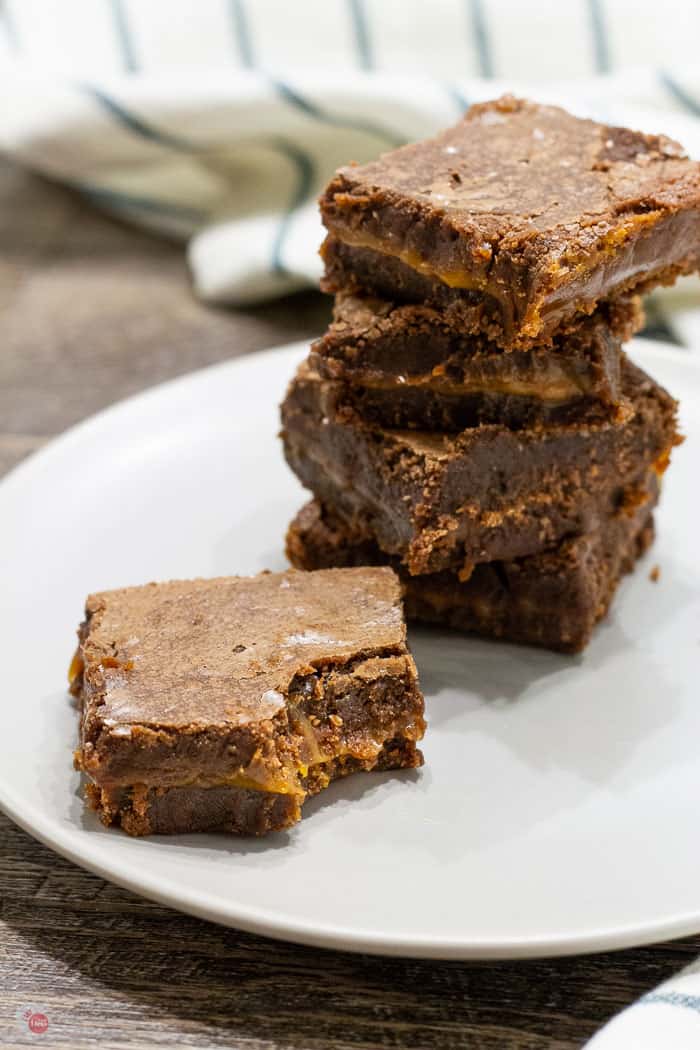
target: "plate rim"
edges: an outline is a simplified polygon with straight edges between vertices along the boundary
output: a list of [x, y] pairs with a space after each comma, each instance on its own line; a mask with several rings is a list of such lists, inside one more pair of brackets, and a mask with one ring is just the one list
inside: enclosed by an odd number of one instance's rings
[[[629, 948], [700, 933], [700, 909], [675, 913], [644, 923], [600, 927], [586, 932], [572, 931], [541, 937], [459, 939], [424, 935], [386, 935], [325, 922], [320, 926], [277, 912], [272, 916], [264, 909], [235, 902], [207, 901], [207, 894], [150, 875], [132, 862], [90, 856], [94, 849], [88, 834], [84, 850], [72, 842], [76, 829], [66, 830], [34, 805], [24, 806], [0, 773], [0, 810], [32, 837], [71, 862], [131, 892], [184, 913], [261, 936], [325, 949], [410, 958], [469, 960], [545, 958]], [[309, 340], [290, 342], [197, 369], [141, 390], [108, 406], [71, 426], [15, 466], [0, 481], [0, 515], [3, 501], [11, 497], [13, 488], [31, 478], [32, 474], [81, 439], [84, 431], [105, 425], [135, 405], [147, 407], [148, 402], [200, 382], [207, 382], [214, 373], [255, 367], [259, 357], [290, 358], [308, 348]], [[636, 338], [632, 351], [652, 360], [671, 357], [678, 364], [700, 373], [700, 359], [690, 348]]]

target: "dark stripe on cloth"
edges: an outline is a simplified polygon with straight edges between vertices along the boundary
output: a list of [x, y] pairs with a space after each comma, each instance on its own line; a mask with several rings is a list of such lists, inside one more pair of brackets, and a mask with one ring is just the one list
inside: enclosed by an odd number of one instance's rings
[[192, 153], [197, 152], [197, 147], [186, 140], [168, 132], [162, 131], [124, 107], [124, 105], [105, 93], [103, 89], [84, 83], [79, 85], [100, 107], [107, 114], [124, 128], [139, 136], [159, 145], [185, 152]]
[[155, 199], [126, 193], [108, 188], [101, 187], [78, 180], [61, 178], [61, 182], [74, 190], [78, 191], [94, 202], [101, 205], [129, 210], [137, 210], [156, 215], [161, 215], [198, 224], [203, 224], [209, 216], [204, 210]]
[[110, 0], [112, 19], [124, 67], [128, 72], [134, 72], [138, 70], [139, 66], [134, 46], [133, 40], [125, 7], [124, 0]]
[[359, 67], [368, 70], [374, 68], [374, 58], [369, 29], [369, 23], [364, 0], [347, 0], [354, 38]]
[[659, 71], [659, 79], [661, 83], [677, 102], [679, 103], [695, 117], [700, 117], [700, 102], [693, 98], [680, 83], [676, 80], [665, 70]]
[[12, 51], [17, 52], [20, 50], [19, 37], [14, 19], [9, 9], [8, 0], [0, 0], [0, 22], [3, 28], [3, 32], [9, 46]]
[[296, 170], [296, 183], [292, 196], [281, 219], [273, 242], [271, 254], [271, 267], [274, 274], [285, 275], [289, 272], [282, 262], [282, 255], [284, 244], [294, 212], [310, 198], [313, 191], [315, 180], [315, 168], [310, 156], [287, 139], [275, 137], [268, 140], [269, 144], [288, 159]]
[[452, 103], [455, 105], [460, 114], [464, 114], [469, 109], [470, 103], [458, 86], [451, 82], [443, 85], [448, 94]]
[[647, 297], [644, 304], [645, 318], [645, 324], [643, 330], [639, 333], [640, 337], [660, 341], [666, 341], [678, 345], [682, 345], [670, 326], [668, 321], [654, 299]]
[[588, 0], [589, 19], [593, 46], [594, 66], [597, 72], [602, 73], [609, 72], [611, 68], [611, 59], [608, 35], [603, 8], [604, 0]]
[[670, 992], [652, 992], [642, 997], [639, 1001], [640, 1004], [662, 1004], [681, 1007], [700, 1013], [700, 996], [695, 996], [683, 993], [668, 991]]
[[285, 101], [297, 108], [313, 119], [328, 125], [346, 128], [366, 133], [381, 139], [390, 146], [402, 145], [407, 140], [391, 130], [373, 122], [360, 118], [346, 117], [329, 113], [316, 104], [300, 94], [297, 90], [281, 80], [274, 79], [270, 82], [274, 88]]
[[240, 61], [245, 68], [254, 68], [255, 62], [250, 23], [244, 0], [229, 0], [229, 7], [231, 20]]
[[468, 11], [471, 35], [476, 47], [480, 75], [486, 78], [492, 78], [494, 74], [494, 68], [486, 19], [486, 13], [481, 0], [468, 0]]

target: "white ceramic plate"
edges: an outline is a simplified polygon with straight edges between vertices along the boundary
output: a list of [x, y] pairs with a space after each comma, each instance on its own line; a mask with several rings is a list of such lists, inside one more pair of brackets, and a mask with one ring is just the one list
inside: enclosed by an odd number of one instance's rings
[[[682, 399], [686, 444], [675, 452], [659, 514], [657, 544], [621, 588], [613, 612], [580, 659], [416, 629], [410, 635], [426, 695], [429, 720], [423, 771], [398, 776], [363, 774], [333, 786], [306, 806], [306, 817], [294, 830], [258, 842], [218, 836], [136, 839], [106, 828], [84, 811], [71, 761], [77, 718], [63, 687], [76, 629], [88, 591], [158, 579], [247, 572], [284, 567], [282, 538], [288, 521], [306, 497], [280, 455], [277, 405], [303, 347], [287, 347], [186, 376], [116, 406], [74, 429], [18, 468], [0, 484], [2, 691], [0, 695], [0, 804], [13, 819], [53, 849], [107, 878], [184, 911], [256, 932], [330, 947], [431, 957], [508, 957], [568, 953], [623, 946], [700, 931], [700, 840], [697, 817], [700, 794], [700, 574], [697, 553], [699, 511], [697, 459], [700, 433], [700, 361], [684, 351], [636, 343], [633, 356]], [[650, 582], [650, 569], [659, 563], [661, 580]]]

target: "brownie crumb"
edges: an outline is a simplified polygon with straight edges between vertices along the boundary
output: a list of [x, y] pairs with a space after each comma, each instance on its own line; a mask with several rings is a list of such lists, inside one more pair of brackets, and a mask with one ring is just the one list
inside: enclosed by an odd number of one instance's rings
[[656, 583], [659, 581], [661, 572], [659, 565], [655, 565], [651, 570], [649, 574], [649, 578], [652, 582]]

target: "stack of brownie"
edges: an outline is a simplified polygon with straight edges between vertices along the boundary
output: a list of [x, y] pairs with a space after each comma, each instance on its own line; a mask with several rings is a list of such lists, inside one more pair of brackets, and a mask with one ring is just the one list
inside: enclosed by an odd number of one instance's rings
[[457, 126], [428, 141], [396, 150], [369, 164], [340, 169], [321, 198], [326, 228], [324, 290], [336, 293], [334, 321], [296, 374], [281, 409], [287, 462], [315, 497], [296, 517], [287, 534], [288, 557], [300, 569], [388, 563], [402, 576], [408, 618], [569, 652], [581, 650], [609, 605], [619, 580], [651, 542], [660, 481], [677, 438], [675, 400], [625, 356], [621, 346], [642, 324], [639, 293], [700, 267], [700, 167], [670, 140], [576, 118], [561, 110], [509, 98], [473, 107]]

